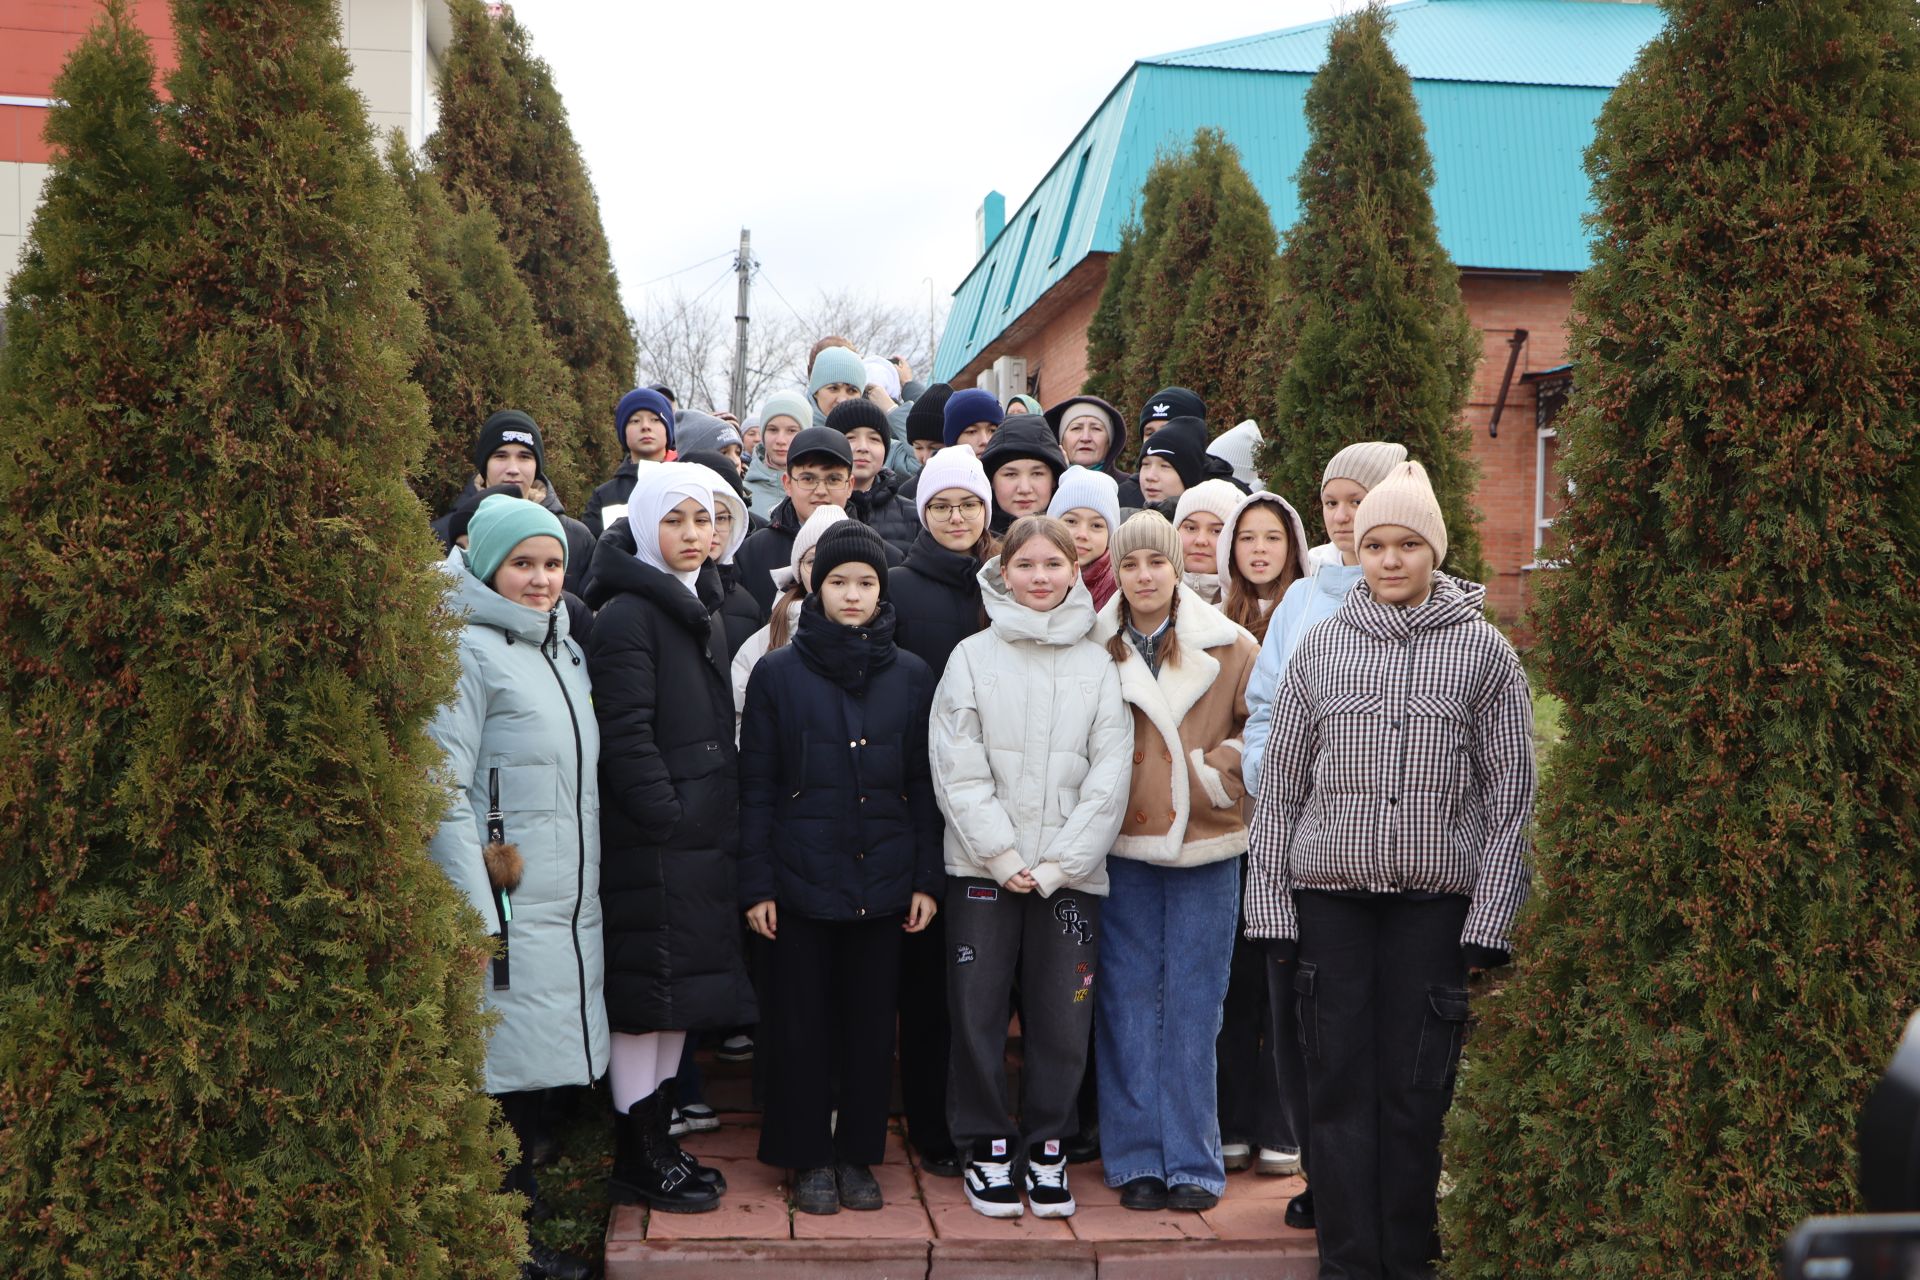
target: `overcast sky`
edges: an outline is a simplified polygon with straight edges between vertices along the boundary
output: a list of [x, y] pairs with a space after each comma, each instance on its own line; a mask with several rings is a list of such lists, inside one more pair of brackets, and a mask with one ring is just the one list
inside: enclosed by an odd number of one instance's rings
[[[681, 287], [687, 296], [732, 288], [722, 280], [742, 226], [750, 227], [763, 279], [804, 311], [819, 290], [851, 286], [893, 302], [925, 307], [930, 276], [943, 304], [974, 262], [974, 212], [989, 189], [1003, 192], [1010, 216], [1136, 58], [1310, 22], [1357, 7], [1341, 0], [1208, 0], [1094, 5], [1043, 0], [975, 0], [965, 4], [833, 8], [799, 4], [587, 4], [577, 0], [515, 0], [514, 10], [552, 69], [595, 184], [628, 308], [638, 312], [650, 292]], [[781, 305], [768, 288], [757, 287], [753, 310]], [[715, 262], [656, 280], [708, 258]]]

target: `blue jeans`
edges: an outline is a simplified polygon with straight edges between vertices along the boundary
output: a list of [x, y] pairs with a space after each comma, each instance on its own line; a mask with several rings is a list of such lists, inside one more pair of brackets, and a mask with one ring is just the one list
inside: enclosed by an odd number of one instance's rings
[[1241, 858], [1189, 868], [1161, 867], [1117, 856], [1107, 862], [1111, 888], [1105, 908], [1100, 982], [1096, 989], [1096, 1035], [1102, 1159], [1110, 1187], [1143, 1177], [1200, 1186], [1217, 1195], [1226, 1189], [1217, 1114], [1215, 1044], [1221, 1025], [1239, 911]]

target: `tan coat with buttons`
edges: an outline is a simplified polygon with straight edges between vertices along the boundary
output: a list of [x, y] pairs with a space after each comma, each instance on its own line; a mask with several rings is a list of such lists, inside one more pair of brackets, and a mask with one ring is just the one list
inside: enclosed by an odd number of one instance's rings
[[[1249, 847], [1241, 772], [1241, 734], [1249, 713], [1245, 692], [1260, 650], [1252, 636], [1183, 584], [1174, 623], [1180, 661], [1162, 663], [1157, 679], [1130, 645], [1119, 669], [1122, 696], [1132, 708], [1134, 723], [1133, 765], [1126, 813], [1112, 855], [1167, 866], [1196, 866], [1240, 855]], [[1094, 637], [1104, 643], [1120, 630], [1118, 593], [1100, 614]]]

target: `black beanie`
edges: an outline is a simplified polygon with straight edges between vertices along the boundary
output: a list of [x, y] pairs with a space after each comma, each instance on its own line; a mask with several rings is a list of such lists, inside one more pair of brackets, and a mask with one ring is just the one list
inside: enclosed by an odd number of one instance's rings
[[536, 476], [544, 479], [546, 474], [543, 440], [538, 426], [530, 416], [520, 410], [506, 409], [495, 412], [485, 421], [476, 438], [473, 451], [475, 470], [482, 477], [486, 476], [488, 458], [506, 443], [526, 444], [536, 456]]
[[883, 442], [891, 442], [890, 425], [886, 412], [863, 396], [841, 401], [826, 417], [825, 426], [846, 436], [854, 429], [866, 428], [875, 431]]
[[1196, 418], [1204, 424], [1207, 414], [1205, 402], [1195, 393], [1183, 387], [1166, 387], [1155, 393], [1142, 407], [1138, 422], [1143, 431], [1147, 423], [1155, 421], [1165, 422], [1181, 418]]
[[1185, 487], [1191, 488], [1208, 478], [1206, 449], [1208, 438], [1205, 423], [1197, 417], [1182, 416], [1172, 419], [1144, 443], [1140, 456], [1142, 460], [1150, 456], [1160, 457], [1175, 468]]
[[888, 564], [887, 547], [879, 535], [866, 525], [851, 519], [836, 523], [827, 529], [815, 545], [811, 578], [816, 592], [835, 566], [851, 562], [863, 563], [873, 568], [879, 581], [879, 599], [888, 598]]
[[470, 490], [459, 499], [449, 514], [446, 525], [446, 541], [449, 551], [467, 532], [471, 519], [481, 502], [492, 496], [500, 495], [518, 498], [524, 497], [522, 486], [512, 483], [505, 483], [495, 486]]
[[677, 456], [677, 461], [705, 466], [727, 481], [744, 503], [751, 507], [751, 499], [737, 465], [723, 454], [710, 450], [694, 450]]
[[910, 406], [906, 422], [907, 442], [926, 441], [944, 445], [944, 409], [947, 401], [953, 394], [952, 386], [945, 383], [935, 383]]

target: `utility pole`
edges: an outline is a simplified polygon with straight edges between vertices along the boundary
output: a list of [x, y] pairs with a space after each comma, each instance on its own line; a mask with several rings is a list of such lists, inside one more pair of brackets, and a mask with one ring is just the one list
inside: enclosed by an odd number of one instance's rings
[[736, 344], [736, 358], [730, 391], [730, 412], [743, 424], [746, 420], [748, 412], [746, 404], [749, 314], [748, 310], [752, 261], [750, 249], [750, 230], [742, 228], [736, 267], [738, 282], [736, 316], [737, 335]]

